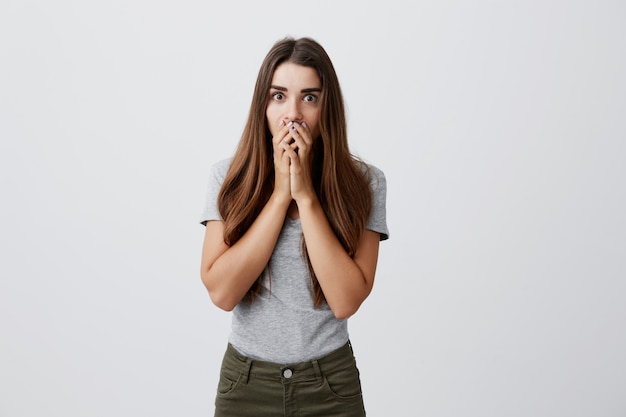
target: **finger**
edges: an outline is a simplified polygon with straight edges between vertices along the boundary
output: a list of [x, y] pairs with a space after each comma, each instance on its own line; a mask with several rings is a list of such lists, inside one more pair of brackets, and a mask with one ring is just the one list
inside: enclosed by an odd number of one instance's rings
[[280, 129], [277, 133], [272, 139], [273, 145], [276, 146], [280, 145], [280, 144], [283, 140], [287, 140], [287, 138], [291, 136], [290, 135], [289, 129], [291, 125], [292, 124], [287, 124], [283, 121], [281, 120], [279, 124]]
[[281, 145], [282, 141], [278, 143], [273, 145], [273, 153], [274, 163], [275, 165], [279, 164], [282, 159], [284, 155], [284, 149]]
[[289, 130], [283, 130], [285, 131], [281, 131], [277, 133], [277, 135], [272, 138], [273, 145], [274, 147], [278, 147], [282, 141], [289, 141], [291, 140], [291, 136]]
[[295, 142], [289, 143], [288, 144], [287, 140], [283, 140], [281, 143], [281, 147], [285, 154], [289, 155], [289, 157], [297, 157], [297, 145]]
[[295, 125], [295, 129], [294, 129], [289, 133], [297, 133], [304, 142], [308, 145], [312, 144], [312, 139], [310, 130], [305, 122], [301, 122], [303, 123], [297, 124]]
[[297, 149], [298, 148], [304, 148], [307, 146], [307, 142], [305, 138], [304, 137], [304, 133], [298, 130], [299, 128], [300, 127], [295, 125], [290, 127], [289, 133], [292, 138], [293, 138], [293, 142], [292, 145], [295, 145]]

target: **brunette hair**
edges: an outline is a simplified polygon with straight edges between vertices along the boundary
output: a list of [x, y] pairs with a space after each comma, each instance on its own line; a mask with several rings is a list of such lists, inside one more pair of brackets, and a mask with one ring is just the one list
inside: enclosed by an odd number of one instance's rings
[[[348, 144], [344, 102], [336, 72], [328, 55], [320, 44], [309, 38], [285, 38], [275, 43], [263, 61], [257, 78], [247, 122], [218, 197], [218, 208], [224, 221], [224, 242], [231, 246], [245, 234], [273, 193], [274, 173], [272, 138], [265, 115], [272, 78], [277, 67], [286, 61], [315, 69], [321, 81], [322, 89], [319, 100], [320, 112], [319, 126], [321, 135], [314, 140], [312, 177], [316, 193], [333, 231], [349, 255], [353, 257], [371, 211], [372, 197], [369, 185], [370, 176], [367, 165], [351, 154]], [[318, 307], [326, 300], [310, 263], [304, 240], [302, 238], [302, 249], [308, 265], [311, 279], [311, 289], [314, 306]], [[263, 273], [246, 294], [245, 300], [253, 301], [260, 292]]]

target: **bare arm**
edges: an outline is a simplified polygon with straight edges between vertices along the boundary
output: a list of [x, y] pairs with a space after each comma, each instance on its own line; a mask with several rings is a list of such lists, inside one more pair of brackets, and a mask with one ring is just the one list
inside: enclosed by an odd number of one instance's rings
[[310, 260], [327, 302], [337, 319], [344, 319], [354, 314], [370, 293], [373, 286], [377, 262], [380, 237], [379, 233], [368, 230], [364, 230], [354, 257], [349, 256], [334, 233], [319, 202], [315, 199], [305, 202], [300, 202], [298, 206], [302, 227]]
[[272, 197], [249, 229], [236, 243], [229, 247], [224, 241], [223, 237], [224, 225], [222, 221], [211, 221], [207, 223], [202, 253], [201, 270], [201, 278], [214, 304], [227, 311], [232, 310], [235, 306], [245, 295], [251, 286], [263, 271], [271, 256], [284, 221], [288, 205], [276, 198]]
[[273, 194], [251, 226], [237, 242], [230, 246], [225, 243], [223, 236], [225, 224], [221, 221], [211, 221], [207, 222], [202, 254], [201, 267], [201, 278], [214, 304], [227, 311], [232, 310], [241, 300], [265, 268], [272, 254], [284, 222], [289, 205], [292, 200], [290, 191], [289, 160], [282, 147], [277, 145], [288, 135], [288, 131], [285, 127], [273, 140], [274, 148], [275, 182]]

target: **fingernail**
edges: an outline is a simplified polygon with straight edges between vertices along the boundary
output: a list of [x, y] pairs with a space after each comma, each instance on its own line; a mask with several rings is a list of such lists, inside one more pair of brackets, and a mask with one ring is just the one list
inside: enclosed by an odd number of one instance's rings
[[283, 127], [285, 124], [284, 120], [281, 120], [279, 124], [279, 127]]
[[289, 121], [291, 122], [287, 123], [287, 126], [292, 126], [294, 122], [293, 121]]
[[305, 122], [302, 122], [302, 126], [305, 128], [307, 128], [307, 126]]

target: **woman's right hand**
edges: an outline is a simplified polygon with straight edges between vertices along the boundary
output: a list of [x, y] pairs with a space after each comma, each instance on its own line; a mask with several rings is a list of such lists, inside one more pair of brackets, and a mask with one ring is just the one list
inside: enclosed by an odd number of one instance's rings
[[280, 131], [272, 138], [273, 150], [273, 156], [275, 172], [275, 181], [274, 192], [279, 197], [287, 199], [291, 201], [290, 166], [290, 158], [286, 153], [284, 147], [281, 145], [283, 141], [288, 143], [293, 139], [289, 131], [289, 127], [281, 120]]

